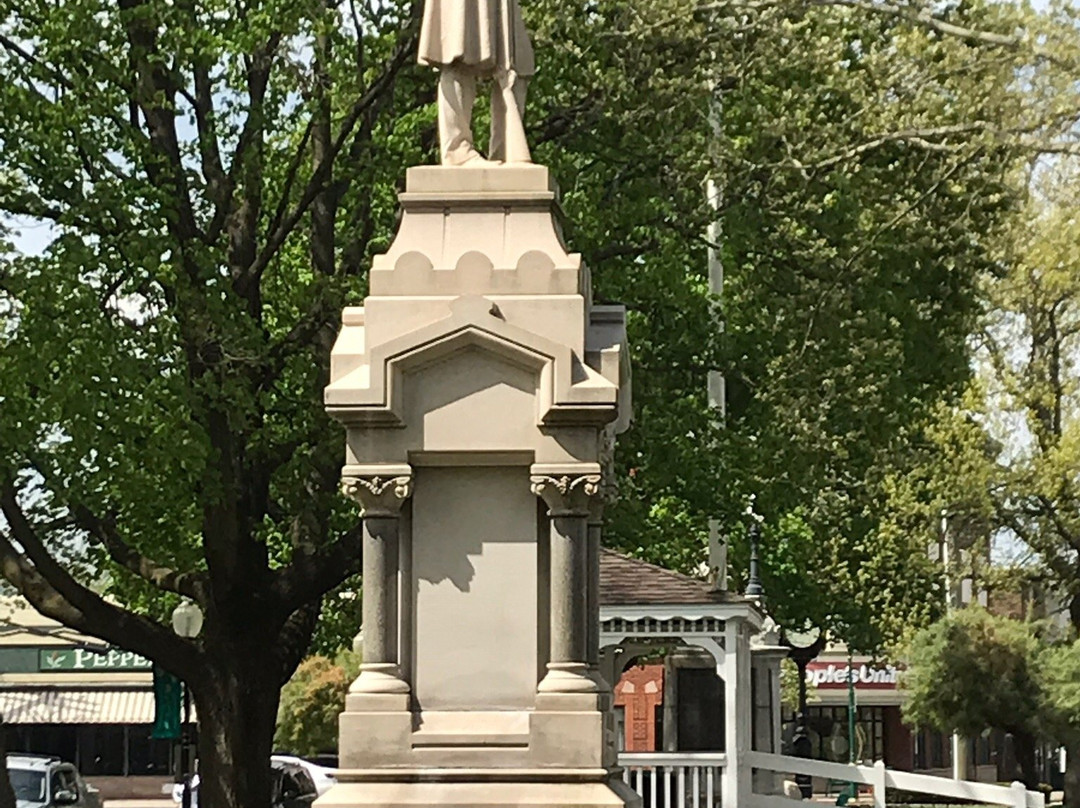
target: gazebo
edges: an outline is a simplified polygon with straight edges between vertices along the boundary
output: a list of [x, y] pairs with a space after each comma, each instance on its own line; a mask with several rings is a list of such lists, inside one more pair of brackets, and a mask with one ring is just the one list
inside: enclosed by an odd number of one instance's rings
[[[706, 582], [603, 549], [600, 554], [598, 613], [591, 639], [598, 674], [614, 685], [614, 704], [622, 709], [623, 738], [637, 738], [642, 727], [648, 735], [649, 709], [660, 712], [660, 730], [652, 738], [653, 751], [619, 751], [624, 780], [641, 796], [644, 808], [797, 808], [800, 800], [784, 797], [783, 781], [795, 773], [852, 783], [869, 792], [874, 808], [885, 808], [888, 788], [945, 796], [969, 803], [982, 803], [1024, 808], [1044, 808], [1043, 794], [1026, 791], [1022, 783], [1000, 786], [891, 770], [880, 760], [869, 766], [821, 761], [780, 755], [780, 664], [788, 649], [777, 645], [778, 636], [759, 599], [716, 589]], [[662, 677], [626, 675], [637, 660], [663, 659]]]
[[[740, 765], [740, 755], [748, 751], [780, 752], [780, 663], [787, 649], [776, 644], [776, 636], [758, 598], [731, 593], [694, 578], [605, 549], [601, 551], [598, 640], [600, 674], [613, 686], [622, 717], [615, 731], [633, 737], [643, 722], [656, 721], [663, 727], [655, 741], [656, 751], [626, 751], [620, 742], [619, 762], [624, 768], [624, 778], [642, 796], [645, 806], [735, 807], [737, 794], [751, 792], [750, 766]], [[645, 681], [645, 693], [636, 692], [642, 683], [622, 674], [638, 660], [663, 658], [663, 682]], [[763, 771], [752, 789], [759, 793], [777, 793], [778, 778]], [[661, 716], [649, 715], [649, 707], [662, 711]]]

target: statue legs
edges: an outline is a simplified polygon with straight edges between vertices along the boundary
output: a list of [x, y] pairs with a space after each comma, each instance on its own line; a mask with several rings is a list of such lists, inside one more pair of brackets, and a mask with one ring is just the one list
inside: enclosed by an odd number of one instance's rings
[[471, 121], [476, 95], [476, 75], [469, 71], [446, 66], [440, 70], [438, 89], [438, 122], [442, 164], [455, 166], [477, 161], [486, 162], [476, 150]]
[[513, 70], [497, 71], [494, 78], [491, 101], [491, 135], [489, 152], [492, 160], [508, 163], [531, 163], [531, 158], [524, 127], [524, 111], [528, 79], [519, 75]]
[[477, 73], [452, 66], [443, 66], [440, 71], [438, 90], [438, 122], [442, 164], [451, 166], [472, 165], [478, 166], [494, 163], [530, 163], [531, 159], [523, 122], [524, 107], [528, 80], [512, 71], [498, 71], [492, 78], [490, 160], [486, 160], [476, 149], [471, 122], [476, 96]]

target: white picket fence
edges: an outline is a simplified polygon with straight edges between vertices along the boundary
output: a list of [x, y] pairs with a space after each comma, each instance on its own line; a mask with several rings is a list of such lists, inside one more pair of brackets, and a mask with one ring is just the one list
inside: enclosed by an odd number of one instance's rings
[[618, 757], [624, 781], [641, 797], [645, 808], [719, 808], [722, 776], [726, 761], [726, 753], [637, 753], [621, 752]]
[[[1027, 791], [1022, 783], [1015, 782], [1008, 786], [950, 779], [943, 777], [890, 770], [880, 761], [871, 766], [837, 763], [758, 752], [743, 752], [740, 760], [752, 770], [761, 770], [787, 776], [799, 774], [872, 787], [874, 808], [886, 808], [886, 789], [890, 788], [931, 795], [957, 798], [969, 802], [1020, 808], [1044, 808], [1044, 796], [1038, 792]], [[721, 808], [722, 775], [728, 758], [724, 753], [621, 753], [618, 757], [623, 779], [641, 797], [645, 808]], [[752, 793], [735, 800], [739, 808], [796, 808], [802, 801], [777, 795]]]
[[[889, 770], [880, 760], [872, 766], [834, 763], [759, 752], [745, 752], [741, 758], [748, 767], [789, 775], [800, 774], [872, 786], [874, 808], [886, 808], [886, 788], [891, 788], [932, 795], [952, 797], [974, 803], [1008, 806], [1012, 808], [1044, 808], [1044, 794], [1026, 790], [1022, 783], [1015, 782], [1008, 786], [957, 780], [942, 777]], [[740, 808], [794, 808], [800, 801], [774, 795], [751, 794], [747, 800], [739, 799]]]

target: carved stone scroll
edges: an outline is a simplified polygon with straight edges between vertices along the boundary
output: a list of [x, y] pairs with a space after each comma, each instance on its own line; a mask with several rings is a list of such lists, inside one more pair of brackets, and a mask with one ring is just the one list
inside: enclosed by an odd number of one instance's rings
[[590, 509], [590, 500], [600, 492], [601, 475], [597, 474], [551, 476], [547, 475], [531, 475], [531, 491], [543, 499], [547, 505], [551, 516], [588, 516]]

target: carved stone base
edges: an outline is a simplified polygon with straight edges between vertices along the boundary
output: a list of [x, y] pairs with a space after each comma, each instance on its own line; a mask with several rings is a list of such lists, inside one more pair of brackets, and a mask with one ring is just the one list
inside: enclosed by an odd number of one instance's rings
[[409, 692], [409, 685], [401, 679], [400, 672], [397, 665], [392, 663], [363, 663], [361, 667], [359, 676], [350, 686], [349, 693], [387, 693], [400, 694]]
[[340, 771], [338, 784], [314, 803], [314, 808], [355, 808], [362, 805], [377, 808], [521, 808], [641, 808], [641, 798], [619, 779], [606, 779], [602, 772], [583, 770], [485, 770], [466, 771], [429, 769], [397, 772], [390, 776], [384, 771], [374, 772]]
[[599, 693], [599, 687], [596, 681], [590, 674], [588, 667], [585, 663], [549, 663], [547, 673], [538, 686], [538, 693]]

